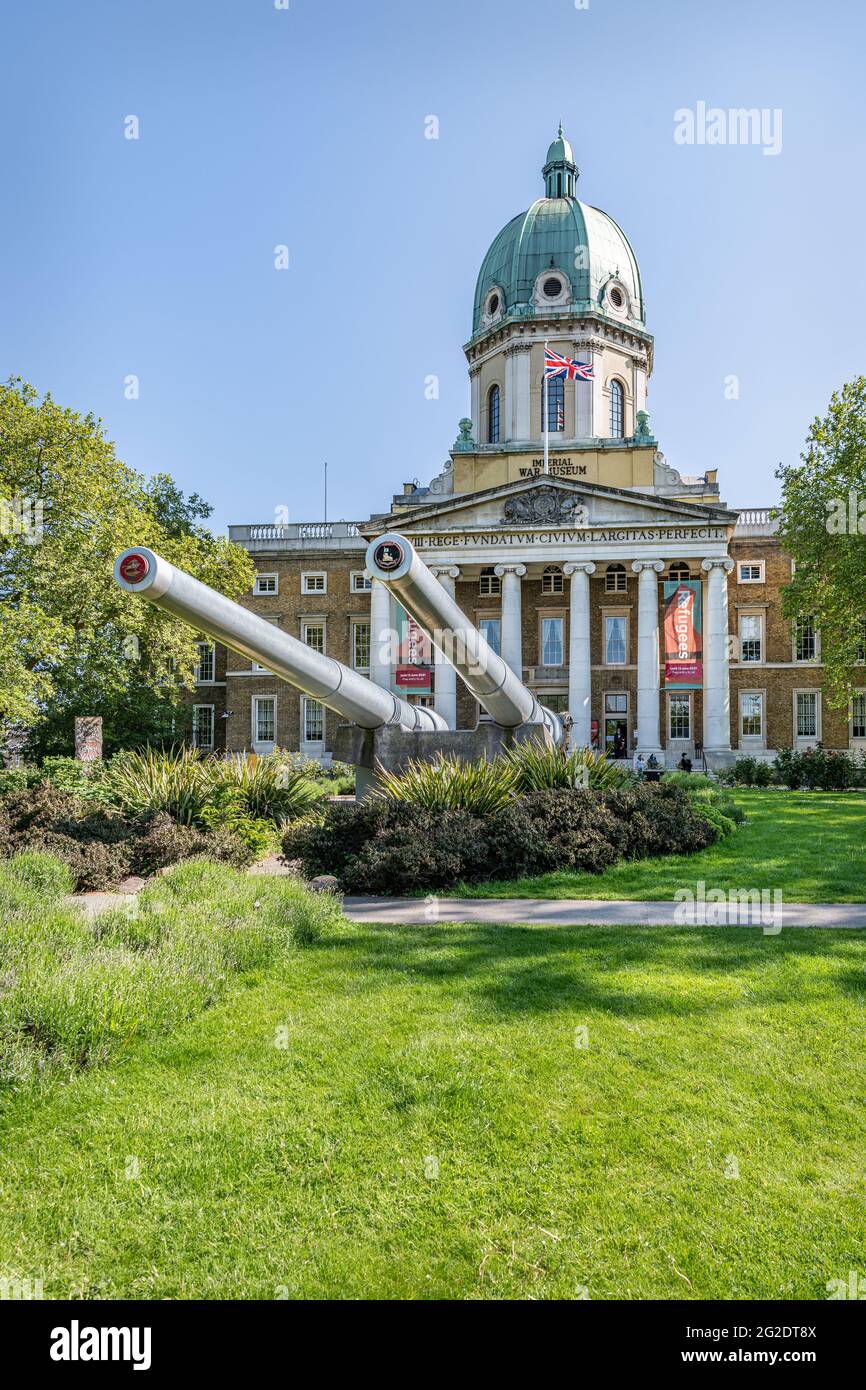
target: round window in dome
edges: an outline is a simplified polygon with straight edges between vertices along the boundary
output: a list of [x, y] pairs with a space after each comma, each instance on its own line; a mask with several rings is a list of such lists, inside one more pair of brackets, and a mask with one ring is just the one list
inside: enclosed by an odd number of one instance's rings
[[618, 309], [624, 307], [624, 296], [621, 290], [616, 287], [611, 288], [609, 297], [612, 304]]
[[562, 283], [557, 277], [548, 277], [543, 284], [543, 292], [545, 296], [551, 299], [559, 297], [562, 291]]
[[493, 316], [498, 312], [500, 304], [499, 295], [495, 292], [489, 297], [487, 308], [488, 315]]

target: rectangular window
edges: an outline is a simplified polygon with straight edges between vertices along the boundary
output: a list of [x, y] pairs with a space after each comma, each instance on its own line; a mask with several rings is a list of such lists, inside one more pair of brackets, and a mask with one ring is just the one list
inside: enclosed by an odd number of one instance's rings
[[499, 577], [495, 575], [493, 568], [486, 568], [481, 571], [479, 582], [479, 592], [480, 596], [498, 596], [501, 592], [501, 582]]
[[307, 646], [318, 652], [323, 654], [325, 650], [325, 627], [323, 622], [302, 622], [302, 639]]
[[613, 715], [616, 714], [626, 714], [628, 698], [627, 693], [612, 693], [605, 696], [605, 713]]
[[355, 593], [369, 592], [372, 588], [372, 579], [363, 571], [356, 571], [351, 573], [351, 591]]
[[309, 742], [324, 742], [324, 708], [322, 704], [312, 698], [305, 698], [303, 702], [304, 710], [304, 741]]
[[761, 662], [763, 658], [763, 619], [761, 615], [753, 614], [742, 614], [739, 619], [740, 641], [740, 658], [742, 662]]
[[759, 692], [742, 692], [740, 696], [740, 737], [744, 739], [750, 738], [759, 739], [763, 737], [763, 694]]
[[275, 739], [275, 697], [255, 697], [253, 704], [253, 743], [273, 743]]
[[301, 588], [303, 594], [314, 594], [327, 592], [327, 576], [325, 572], [303, 572]]
[[807, 617], [797, 621], [795, 625], [795, 661], [800, 662], [811, 662], [816, 660], [818, 648], [816, 631], [813, 618]]
[[851, 738], [859, 740], [866, 740], [866, 691], [857, 691], [852, 698], [851, 733]]
[[625, 568], [620, 565], [614, 565], [608, 567], [605, 573], [605, 592], [627, 592], [627, 574]]
[[564, 620], [560, 617], [544, 617], [542, 621], [542, 666], [561, 666], [564, 662]]
[[214, 705], [193, 705], [192, 742], [194, 747], [204, 749], [214, 749]]
[[568, 697], [567, 693], [557, 693], [539, 692], [538, 697], [541, 704], [555, 713], [560, 714], [565, 714], [568, 710]]
[[623, 615], [607, 615], [605, 619], [605, 665], [627, 665], [627, 618]]
[[200, 640], [197, 644], [197, 658], [194, 669], [194, 678], [197, 683], [208, 683], [213, 682], [215, 674], [215, 643]]
[[741, 583], [763, 583], [765, 576], [764, 561], [742, 561], [738, 563], [738, 581]]
[[557, 567], [548, 567], [545, 571], [542, 577], [542, 591], [543, 595], [558, 594], [564, 593], [564, 579], [563, 572]]
[[353, 666], [358, 669], [368, 669], [370, 665], [371, 635], [370, 622], [355, 622], [352, 629], [353, 649]]
[[796, 706], [796, 737], [801, 738], [818, 738], [818, 693], [814, 691], [800, 691], [795, 694]]
[[690, 697], [686, 694], [671, 694], [669, 698], [669, 736], [671, 740], [690, 740]]
[[254, 583], [254, 594], [259, 595], [270, 595], [278, 593], [278, 577], [276, 573], [270, 573], [268, 574], [257, 574]]
[[481, 617], [478, 623], [479, 629], [491, 648], [497, 655], [501, 655], [501, 623], [499, 618], [489, 618]]

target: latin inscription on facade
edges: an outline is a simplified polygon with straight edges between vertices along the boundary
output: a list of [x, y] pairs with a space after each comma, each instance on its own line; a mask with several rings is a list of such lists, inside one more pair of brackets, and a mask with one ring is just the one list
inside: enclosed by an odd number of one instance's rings
[[568, 545], [646, 543], [657, 541], [724, 541], [727, 536], [727, 529], [720, 526], [672, 527], [627, 527], [527, 530], [501, 530], [454, 532], [436, 532], [411, 535], [418, 549], [438, 549], [464, 547], [477, 547], [526, 546], [538, 544]]

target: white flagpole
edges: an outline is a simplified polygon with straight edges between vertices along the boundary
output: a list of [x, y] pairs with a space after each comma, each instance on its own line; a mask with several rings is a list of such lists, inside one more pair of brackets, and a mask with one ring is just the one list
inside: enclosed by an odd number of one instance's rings
[[546, 339], [544, 344], [545, 356], [545, 362], [543, 384], [544, 441], [544, 475], [549, 474], [549, 452], [548, 379], [546, 363], [546, 359], [548, 347], [548, 342]]

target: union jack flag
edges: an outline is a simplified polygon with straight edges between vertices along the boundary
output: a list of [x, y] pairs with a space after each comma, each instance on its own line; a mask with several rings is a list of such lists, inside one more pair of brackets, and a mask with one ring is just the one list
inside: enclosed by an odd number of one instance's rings
[[591, 363], [583, 363], [558, 354], [548, 348], [545, 351], [545, 376], [549, 378], [557, 377], [561, 375], [571, 380], [589, 380], [594, 378], [594, 371]]

